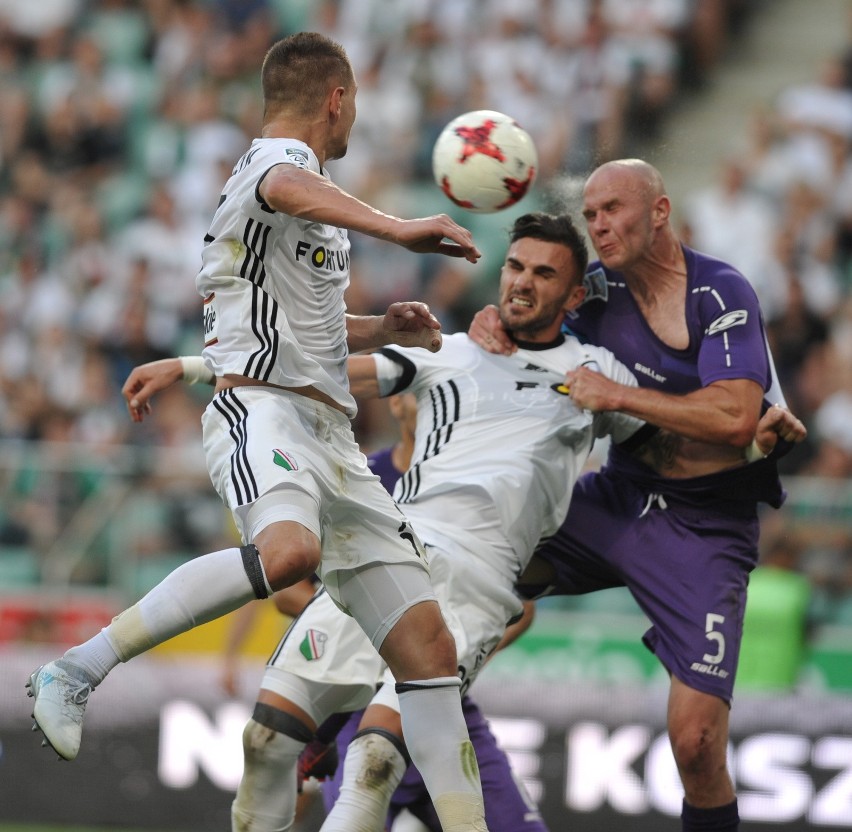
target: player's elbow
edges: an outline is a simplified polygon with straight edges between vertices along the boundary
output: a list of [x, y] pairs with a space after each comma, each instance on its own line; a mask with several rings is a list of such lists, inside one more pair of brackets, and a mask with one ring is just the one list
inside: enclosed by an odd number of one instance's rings
[[729, 420], [726, 439], [727, 443], [735, 447], [744, 449], [750, 445], [755, 436], [759, 419], [747, 413], [743, 413], [733, 417]]

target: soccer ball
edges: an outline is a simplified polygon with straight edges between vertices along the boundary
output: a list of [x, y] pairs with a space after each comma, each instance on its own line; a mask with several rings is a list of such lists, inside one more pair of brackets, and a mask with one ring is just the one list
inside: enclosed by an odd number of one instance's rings
[[493, 213], [504, 209], [516, 203], [524, 197], [535, 180], [538, 165], [536, 148], [531, 137], [512, 117], [496, 111], [480, 110], [466, 113], [452, 120], [441, 132], [433, 148], [432, 163], [435, 181], [450, 200], [464, 209], [479, 213]]

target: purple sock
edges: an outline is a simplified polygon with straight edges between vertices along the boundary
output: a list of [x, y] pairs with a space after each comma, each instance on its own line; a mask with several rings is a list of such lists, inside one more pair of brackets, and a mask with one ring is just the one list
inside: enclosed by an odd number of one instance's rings
[[710, 808], [700, 808], [689, 805], [684, 799], [682, 807], [682, 832], [738, 832], [739, 826], [739, 818], [736, 798], [732, 803], [723, 806]]

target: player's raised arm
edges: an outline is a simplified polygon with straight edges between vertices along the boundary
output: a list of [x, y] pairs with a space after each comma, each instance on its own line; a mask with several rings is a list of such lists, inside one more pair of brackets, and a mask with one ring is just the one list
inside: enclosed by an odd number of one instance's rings
[[401, 246], [417, 253], [438, 253], [455, 257], [463, 257], [473, 263], [478, 261], [481, 254], [473, 242], [471, 232], [444, 214], [415, 219], [403, 219], [382, 212], [351, 195], [317, 173], [290, 164], [281, 164], [274, 167], [264, 178], [258, 190], [267, 205], [275, 210], [301, 219], [324, 223], [360, 232]]

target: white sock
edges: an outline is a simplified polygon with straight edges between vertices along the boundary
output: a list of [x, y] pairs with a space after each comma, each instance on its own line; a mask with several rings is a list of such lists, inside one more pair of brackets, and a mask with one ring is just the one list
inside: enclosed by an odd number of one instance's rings
[[175, 569], [135, 604], [120, 614], [98, 635], [81, 645], [70, 649], [63, 657], [85, 668], [93, 685], [98, 685], [118, 661], [124, 662], [176, 635], [219, 617], [240, 607], [257, 597], [244, 567], [242, 551], [238, 548], [230, 548], [195, 558]]
[[321, 832], [383, 832], [392, 795], [405, 772], [407, 764], [402, 754], [388, 738], [380, 734], [368, 732], [355, 738], [348, 746], [344, 761], [343, 776], [339, 798], [321, 827]]
[[402, 723], [406, 746], [425, 783], [433, 802], [444, 832], [487, 832], [479, 771], [474, 750], [469, 738], [461, 707], [460, 682], [457, 676], [409, 682], [397, 685]]
[[299, 756], [306, 743], [262, 725], [251, 718], [243, 731], [244, 770], [231, 810], [232, 832], [289, 832], [292, 828], [295, 816], [297, 795], [297, 765]]
[[[81, 671], [94, 689], [120, 661], [111, 643], [103, 630], [82, 645], [70, 648], [64, 655], [62, 659], [67, 659], [73, 666]], [[72, 675], [77, 675], [71, 668]]]

